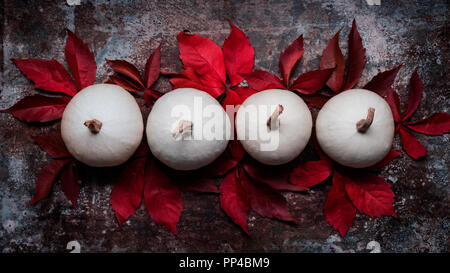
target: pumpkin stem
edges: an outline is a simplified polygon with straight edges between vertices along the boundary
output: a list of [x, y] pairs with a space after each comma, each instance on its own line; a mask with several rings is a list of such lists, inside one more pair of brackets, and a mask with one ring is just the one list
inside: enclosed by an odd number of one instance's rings
[[373, 122], [375, 109], [371, 107], [368, 109], [368, 113], [366, 119], [362, 119], [356, 123], [357, 132], [364, 133], [368, 130], [372, 123]]
[[267, 125], [269, 129], [270, 130], [274, 130], [278, 129], [280, 121], [279, 120], [279, 115], [283, 113], [284, 108], [283, 106], [279, 104], [274, 111], [267, 121]]
[[93, 120], [88, 120], [84, 122], [84, 124], [91, 132], [91, 133], [95, 134], [99, 133], [103, 123], [96, 119], [91, 119]]
[[193, 127], [193, 123], [191, 121], [185, 120], [180, 120], [178, 126], [172, 131], [172, 135], [174, 139], [176, 139], [182, 136], [193, 133], [192, 132]]

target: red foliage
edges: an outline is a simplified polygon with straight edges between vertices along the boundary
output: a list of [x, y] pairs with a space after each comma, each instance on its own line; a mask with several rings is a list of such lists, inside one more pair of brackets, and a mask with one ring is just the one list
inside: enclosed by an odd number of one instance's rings
[[326, 221], [330, 223], [335, 229], [339, 231], [340, 235], [343, 237], [345, 236], [348, 230], [353, 224], [353, 220], [356, 216], [356, 209], [346, 193], [344, 179], [342, 175], [336, 172], [333, 178], [333, 183], [331, 188], [328, 194], [324, 207], [324, 213]]
[[425, 119], [413, 121], [408, 121], [417, 109], [423, 94], [423, 85], [416, 68], [413, 73], [410, 80], [408, 105], [406, 111], [402, 113], [400, 109], [400, 99], [397, 93], [391, 86], [393, 84], [396, 75], [401, 66], [399, 66], [389, 71], [383, 72], [374, 77], [374, 79], [365, 86], [384, 97], [390, 106], [396, 125], [396, 129], [399, 133], [402, 141], [403, 147], [407, 154], [413, 158], [418, 159], [426, 156], [427, 152], [426, 148], [421, 144], [411, 131], [415, 131], [423, 134], [434, 135], [442, 135], [450, 132], [450, 114], [446, 113], [435, 113]]
[[365, 48], [363, 47], [362, 40], [357, 29], [356, 22], [354, 19], [348, 39], [347, 71], [344, 79], [345, 65], [345, 60], [339, 46], [339, 35], [341, 30], [338, 31], [323, 51], [320, 65], [321, 69], [330, 68], [335, 68], [335, 70], [327, 82], [327, 84], [331, 90], [337, 93], [353, 88], [359, 79], [366, 63]]
[[143, 194], [144, 184], [144, 172], [147, 160], [146, 158], [137, 158], [126, 164], [122, 170], [116, 181], [110, 197], [110, 202], [114, 211], [115, 211], [117, 219], [121, 226], [138, 208], [140, 206]]
[[[69, 29], [66, 42], [65, 53], [66, 59], [75, 81], [65, 69], [62, 64], [55, 60], [31, 59], [14, 59], [12, 60], [23, 73], [29, 79], [33, 82], [36, 88], [47, 91], [60, 93], [72, 97], [80, 90], [94, 83], [97, 68], [93, 54], [89, 49], [87, 45], [73, 33]], [[0, 111], [12, 114], [16, 118], [30, 122], [46, 122], [60, 119], [65, 108], [70, 99], [67, 97], [50, 97], [39, 95], [27, 96], [11, 107]]]
[[247, 194], [240, 182], [237, 178], [235, 171], [234, 171], [227, 174], [223, 180], [220, 189], [220, 198], [221, 206], [227, 215], [247, 233], [248, 233], [247, 223], [249, 208], [249, 202]]
[[35, 186], [34, 195], [30, 205], [34, 204], [38, 201], [48, 196], [53, 184], [58, 178], [62, 170], [66, 165], [70, 163], [70, 159], [65, 159], [63, 160], [56, 160], [52, 161], [42, 169], [37, 178], [35, 182]]
[[22, 99], [14, 105], [8, 109], [0, 110], [2, 112], [9, 113], [20, 120], [23, 120], [29, 122], [47, 122], [56, 120], [61, 118], [65, 108], [70, 99], [66, 97], [50, 97], [39, 95], [33, 95], [31, 96], [27, 96]]
[[172, 182], [168, 176], [162, 171], [160, 166], [158, 166], [155, 160], [149, 159], [145, 170], [144, 187], [144, 201], [147, 211], [152, 219], [158, 224], [162, 225], [168, 229], [174, 234], [177, 234], [176, 226], [179, 220], [183, 207], [181, 194], [177, 187]]
[[144, 72], [144, 78], [142, 78], [138, 69], [132, 64], [123, 60], [106, 60], [116, 74], [109, 77], [108, 83], [112, 83], [118, 85], [131, 92], [143, 92], [146, 105], [150, 106], [152, 99], [157, 100], [162, 94], [159, 92], [152, 89], [152, 87], [158, 79], [160, 75], [161, 44], [159, 45], [146, 61]]
[[71, 161], [64, 169], [62, 172], [61, 177], [61, 186], [62, 190], [66, 196], [72, 203], [74, 207], [77, 207], [77, 200], [80, 192], [81, 186], [76, 176], [75, 176], [73, 163]]

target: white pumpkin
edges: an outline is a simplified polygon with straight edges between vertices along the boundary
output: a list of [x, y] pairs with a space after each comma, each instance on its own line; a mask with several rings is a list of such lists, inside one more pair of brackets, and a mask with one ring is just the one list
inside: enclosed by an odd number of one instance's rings
[[245, 150], [255, 159], [267, 165], [278, 165], [286, 163], [297, 157], [304, 149], [308, 142], [311, 135], [312, 125], [312, 119], [311, 114], [307, 106], [301, 98], [291, 91], [276, 89], [272, 89], [256, 93], [246, 99], [239, 109], [236, 116], [236, 124], [237, 136]]
[[82, 90], [73, 97], [66, 107], [62, 117], [61, 128], [61, 134], [64, 142], [69, 152], [78, 160], [90, 166], [97, 167], [104, 167], [120, 165], [129, 159], [133, 154], [141, 142], [143, 133], [143, 121], [141, 112], [135, 98], [125, 90], [117, 85], [107, 84], [98, 84], [89, 86]]
[[177, 170], [192, 170], [200, 168], [211, 163], [223, 153], [227, 146], [230, 136], [230, 129], [231, 125], [228, 116], [216, 99], [205, 92], [191, 88], [179, 88], [165, 94], [156, 101], [148, 117], [146, 130], [147, 140], [153, 155], [166, 165]]
[[353, 89], [341, 93], [333, 97], [323, 106], [318, 115], [316, 122], [316, 131], [318, 143], [323, 151], [330, 157], [337, 162], [345, 166], [356, 168], [362, 168], [371, 166], [382, 160], [388, 153], [392, 145], [394, 134], [394, 120], [389, 106], [385, 100], [377, 94], [371, 91], [362, 89]]

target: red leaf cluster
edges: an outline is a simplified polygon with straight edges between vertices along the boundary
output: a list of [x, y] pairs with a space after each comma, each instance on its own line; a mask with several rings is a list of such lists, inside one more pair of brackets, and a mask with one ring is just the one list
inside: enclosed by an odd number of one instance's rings
[[365, 87], [365, 88], [373, 91], [384, 97], [390, 106], [396, 125], [396, 132], [399, 132], [402, 141], [403, 147], [407, 154], [416, 160], [427, 155], [427, 149], [421, 144], [411, 131], [431, 135], [442, 135], [450, 132], [450, 114], [441, 112], [435, 113], [428, 117], [421, 120], [412, 121], [408, 121], [417, 109], [423, 94], [423, 85], [416, 68], [411, 77], [409, 85], [409, 96], [407, 108], [403, 113], [400, 109], [400, 99], [397, 92], [391, 87], [401, 66], [399, 66], [391, 70], [380, 73], [371, 80]]
[[311, 102], [311, 106], [315, 104], [314, 102], [319, 100], [324, 96], [316, 94], [325, 84], [333, 72], [335, 66], [323, 69], [310, 71], [300, 75], [291, 84], [291, 75], [302, 56], [304, 51], [303, 46], [303, 37], [301, 34], [297, 39], [290, 44], [284, 51], [280, 53], [279, 62], [279, 67], [281, 72], [282, 80], [276, 75], [262, 70], [257, 70], [243, 75], [251, 88], [257, 91], [261, 91], [269, 89], [286, 89], [295, 91], [306, 96], [304, 96], [307, 103]]
[[139, 70], [132, 64], [123, 60], [106, 60], [107, 62], [112, 68], [115, 74], [110, 76], [107, 82], [118, 85], [131, 92], [143, 92], [145, 101], [147, 106], [150, 106], [152, 99], [158, 99], [162, 94], [152, 88], [152, 87], [158, 79], [160, 75], [161, 49], [161, 46], [160, 44], [147, 60], [144, 71], [144, 77], [141, 77]]
[[14, 59], [12, 60], [23, 73], [29, 79], [34, 83], [35, 87], [42, 90], [56, 93], [60, 93], [65, 96], [60, 97], [37, 95], [27, 96], [8, 109], [0, 111], [12, 114], [16, 118], [29, 122], [47, 122], [60, 119], [67, 104], [74, 95], [80, 90], [94, 83], [97, 68], [93, 54], [85, 43], [69, 30], [67, 30], [68, 34], [65, 49], [65, 56], [75, 82], [65, 69], [62, 64], [55, 60], [31, 59]]
[[34, 196], [31, 202], [32, 205], [42, 199], [47, 197], [54, 183], [60, 178], [62, 190], [75, 207], [77, 206], [77, 201], [80, 190], [80, 185], [74, 171], [74, 167], [75, 160], [67, 150], [61, 137], [59, 134], [52, 135], [32, 136], [33, 140], [48, 154], [54, 159], [41, 170], [35, 182]]
[[[247, 233], [249, 234], [247, 224], [249, 210], [251, 209], [263, 217], [274, 218], [285, 221], [296, 223], [297, 221], [290, 213], [286, 200], [279, 192], [279, 190], [302, 191], [307, 189], [307, 188], [289, 183], [287, 176], [287, 172], [282, 173], [267, 167], [255, 166], [256, 162], [247, 162], [227, 174], [222, 182], [220, 189], [220, 200], [222, 208], [227, 215]], [[276, 177], [280, 175], [285, 177]]]
[[178, 36], [178, 46], [180, 53], [180, 58], [183, 63], [184, 70], [177, 74], [172, 75], [171, 81], [175, 88], [190, 87], [199, 89], [204, 91], [216, 98], [223, 94], [228, 89], [227, 74], [229, 79], [229, 87], [235, 87], [244, 80], [240, 74], [252, 71], [254, 63], [254, 50], [250, 43], [249, 39], [242, 31], [229, 21], [231, 28], [230, 34], [224, 41], [222, 48], [209, 38], [203, 37], [184, 31], [180, 32]]
[[224, 154], [210, 165], [195, 171], [182, 172], [173, 170], [163, 165], [151, 155], [147, 145], [143, 142], [131, 159], [122, 166], [122, 170], [117, 180], [111, 193], [110, 202], [115, 213], [118, 221], [121, 226], [140, 206], [143, 199], [146, 210], [152, 220], [170, 230], [173, 234], [177, 235], [177, 229], [176, 227], [183, 209], [181, 191], [190, 191], [204, 193], [220, 193], [212, 177], [223, 175], [237, 166], [237, 162]]
[[359, 79], [366, 63], [365, 48], [363, 47], [362, 40], [356, 26], [356, 21], [353, 19], [352, 27], [348, 39], [348, 47], [347, 70], [345, 75], [345, 60], [339, 45], [339, 39], [340, 29], [335, 35], [324, 50], [322, 54], [320, 65], [320, 69], [334, 68], [333, 72], [326, 84], [333, 92], [338, 93], [352, 88], [355, 86]]
[[320, 148], [315, 139], [314, 146], [322, 160], [317, 161], [312, 161], [300, 164], [290, 173], [290, 181], [294, 184], [309, 187], [316, 185], [324, 181], [329, 177], [333, 177], [333, 182], [324, 207], [324, 211], [325, 219], [344, 237], [349, 228], [352, 226], [354, 217], [356, 216], [356, 209], [360, 212], [368, 215], [372, 217], [379, 217], [383, 215], [390, 215], [395, 216], [393, 205], [394, 195], [390, 189], [390, 185], [380, 177], [370, 171], [382, 167], [390, 163], [395, 158], [401, 154], [395, 150], [391, 150], [387, 156], [379, 163], [375, 166], [365, 169], [352, 169], [341, 166], [326, 156]]

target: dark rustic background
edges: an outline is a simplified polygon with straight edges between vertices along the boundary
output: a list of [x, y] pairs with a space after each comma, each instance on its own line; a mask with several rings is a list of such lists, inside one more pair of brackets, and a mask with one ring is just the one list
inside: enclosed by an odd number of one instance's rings
[[[182, 67], [178, 57], [176, 34], [185, 29], [211, 38], [221, 46], [230, 29], [226, 19], [230, 19], [249, 36], [256, 53], [255, 67], [277, 73], [279, 52], [302, 33], [305, 40], [305, 52], [296, 73], [318, 68], [320, 54], [333, 34], [342, 27], [341, 45], [346, 52], [346, 41], [352, 19], [356, 18], [367, 54], [368, 61], [359, 86], [363, 85], [379, 72], [404, 63], [395, 85], [405, 106], [408, 80], [417, 65], [425, 87], [423, 100], [412, 119], [418, 119], [439, 111], [449, 112], [449, 12], [448, 1], [381, 0], [381, 6], [370, 6], [364, 0], [348, 1], [178, 1], [174, 0], [160, 1], [92, 1], [82, 0], [80, 5], [70, 5], [65, 1], [32, 1], [4, 0], [1, 5], [1, 80], [0, 109], [7, 108], [26, 95], [36, 92], [32, 85], [9, 59], [14, 58], [43, 58], [64, 61], [65, 27], [74, 30], [94, 51], [98, 67], [96, 83], [104, 82], [111, 71], [104, 58], [129, 60], [142, 69], [149, 54], [162, 41], [162, 71], [179, 71]], [[33, 207], [29, 206], [37, 173], [51, 159], [31, 140], [30, 135], [60, 130], [58, 122], [42, 126], [25, 124], [6, 114], [0, 114], [0, 251], [5, 252], [66, 252], [67, 242], [77, 240], [84, 252], [367, 252], [366, 245], [372, 240], [380, 242], [382, 252], [447, 252], [449, 244], [449, 135], [432, 137], [416, 134], [429, 151], [425, 160], [415, 161], [405, 155], [381, 171], [381, 175], [391, 184], [396, 195], [395, 206], [399, 218], [385, 217], [373, 219], [359, 214], [346, 238], [342, 239], [324, 219], [322, 208], [330, 185], [329, 181], [305, 194], [285, 193], [293, 215], [301, 221], [296, 226], [250, 214], [249, 223], [250, 236], [245, 235], [220, 209], [218, 196], [192, 193], [183, 194], [185, 208], [178, 225], [179, 237], [151, 221], [142, 206], [120, 229], [109, 204], [109, 196], [116, 171], [98, 169], [85, 177], [78, 208], [74, 209], [56, 184], [50, 197]], [[171, 89], [165, 78], [157, 84], [162, 92]], [[402, 150], [397, 138], [393, 147]], [[309, 146], [306, 157], [314, 156]], [[143, 98], [137, 100], [143, 106]]]

